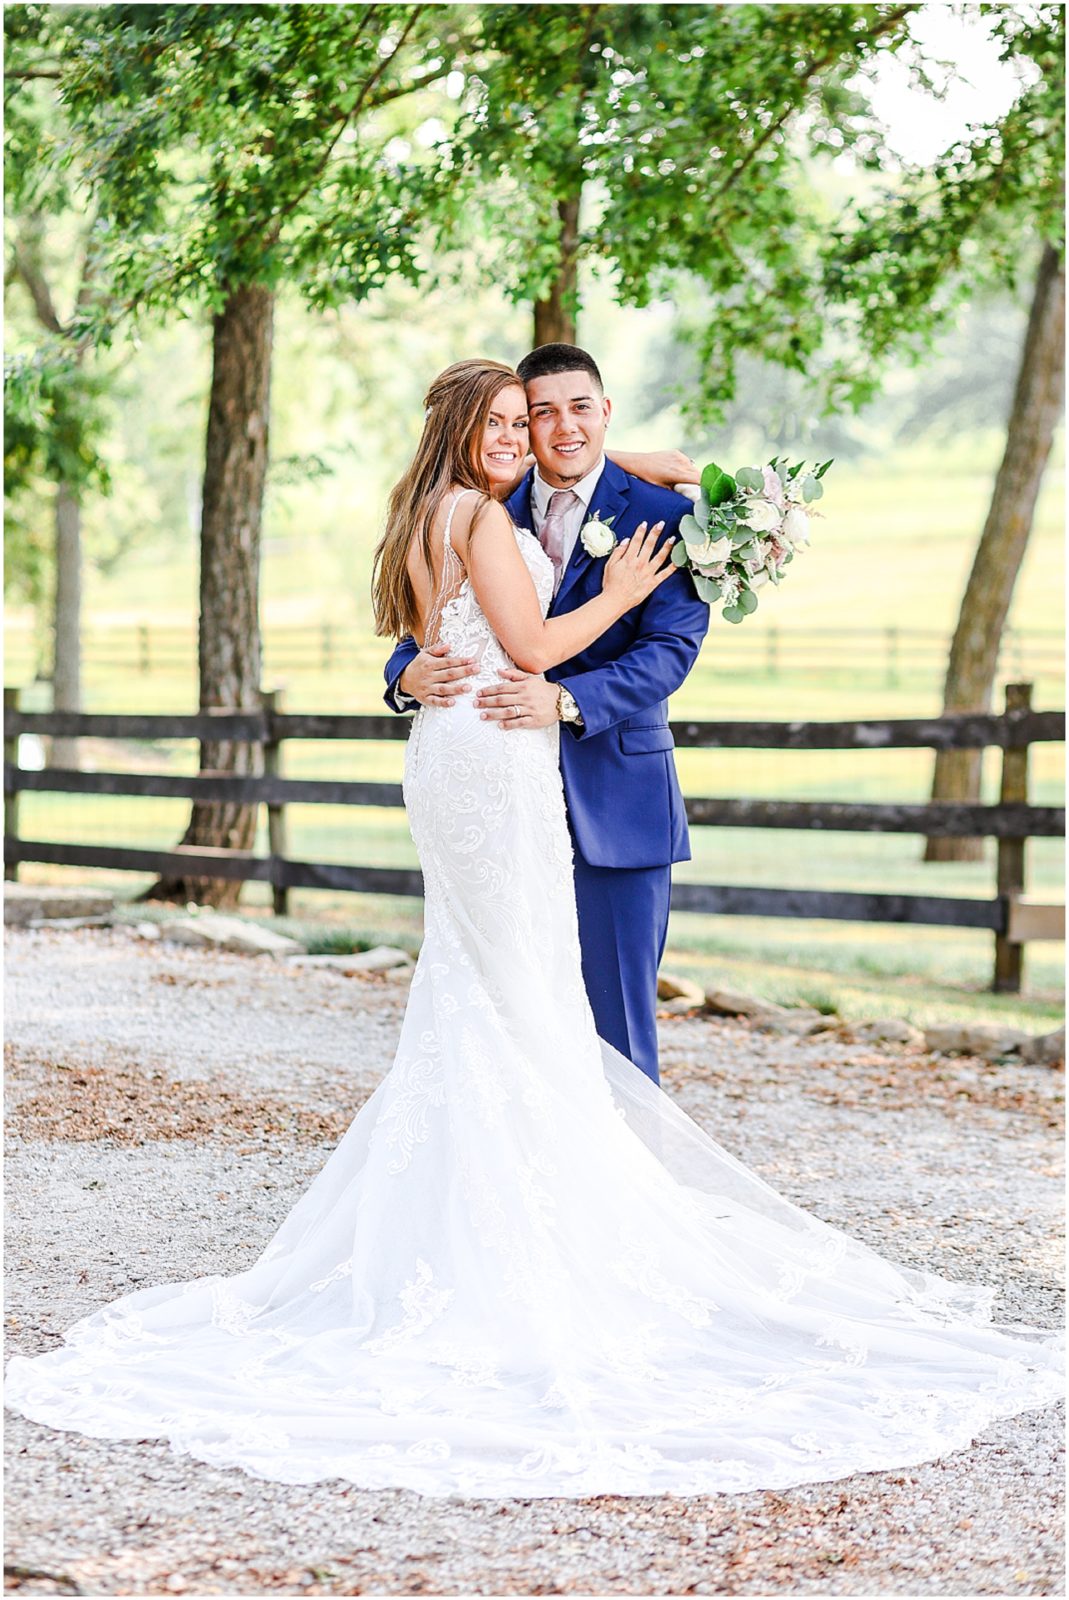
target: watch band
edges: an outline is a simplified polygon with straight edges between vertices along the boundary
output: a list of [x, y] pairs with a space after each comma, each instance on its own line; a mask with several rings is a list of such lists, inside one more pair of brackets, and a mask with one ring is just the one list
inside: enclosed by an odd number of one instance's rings
[[558, 720], [567, 723], [582, 727], [584, 723], [580, 709], [574, 697], [566, 687], [558, 685], [557, 709]]

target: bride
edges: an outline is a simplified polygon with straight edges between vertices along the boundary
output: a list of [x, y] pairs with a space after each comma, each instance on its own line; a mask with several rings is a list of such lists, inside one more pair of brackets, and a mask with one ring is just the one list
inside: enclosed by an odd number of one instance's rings
[[[6, 1405], [39, 1422], [103, 1438], [166, 1438], [177, 1453], [295, 1484], [323, 1479], [470, 1496], [701, 1493], [772, 1489], [921, 1462], [966, 1445], [994, 1419], [1050, 1403], [1062, 1394], [1058, 1336], [991, 1321], [993, 1291], [898, 1265], [791, 1204], [707, 1136], [640, 1070], [597, 1037], [582, 980], [569, 842], [554, 727], [504, 733], [464, 696], [450, 710], [420, 709], [407, 744], [404, 795], [426, 885], [426, 931], [393, 1067], [250, 1269], [132, 1292], [75, 1323], [59, 1349], [8, 1364]], [[414, 463], [394, 493], [374, 585], [379, 626], [476, 657], [476, 687], [514, 662], [539, 672], [581, 650], [669, 575], [657, 528], [642, 529], [605, 562], [603, 593], [572, 613], [545, 620], [554, 584], [550, 560], [499, 504], [515, 474], [499, 439], [524, 430], [524, 390], [508, 367], [468, 361], [439, 379]]]

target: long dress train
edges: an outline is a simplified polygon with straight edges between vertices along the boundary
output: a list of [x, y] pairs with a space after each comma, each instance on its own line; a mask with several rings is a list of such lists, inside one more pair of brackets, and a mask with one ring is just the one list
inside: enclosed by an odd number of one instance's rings
[[[926, 1461], [970, 1442], [991, 1420], [1048, 1404], [1063, 1394], [1060, 1335], [991, 1322], [993, 1291], [897, 1265], [790, 1203], [712, 1140], [632, 1064], [598, 1039], [582, 984], [569, 841], [557, 756], [557, 729], [509, 732], [478, 718], [468, 695], [447, 711], [419, 710], [407, 745], [404, 796], [426, 883], [426, 930], [394, 1065], [250, 1269], [131, 1292], [74, 1324], [61, 1348], [8, 1364], [5, 1404], [36, 1421], [102, 1438], [159, 1438], [200, 1460], [289, 1483], [329, 1479], [466, 1496], [691, 1493], [772, 1489]], [[453, 647], [478, 657], [477, 684], [508, 665], [452, 550], [447, 528], [437, 629]], [[515, 533], [546, 612], [552, 588], [551, 566], [533, 536]]]

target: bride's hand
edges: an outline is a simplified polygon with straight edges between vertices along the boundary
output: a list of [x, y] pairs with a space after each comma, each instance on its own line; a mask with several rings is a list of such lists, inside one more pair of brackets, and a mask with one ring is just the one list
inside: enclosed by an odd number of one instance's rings
[[671, 576], [674, 569], [669, 558], [674, 541], [670, 539], [658, 548], [658, 540], [664, 525], [663, 521], [650, 526], [642, 522], [630, 538], [620, 541], [606, 562], [603, 578], [603, 591], [611, 595], [620, 607], [622, 614], [644, 600], [662, 583]]

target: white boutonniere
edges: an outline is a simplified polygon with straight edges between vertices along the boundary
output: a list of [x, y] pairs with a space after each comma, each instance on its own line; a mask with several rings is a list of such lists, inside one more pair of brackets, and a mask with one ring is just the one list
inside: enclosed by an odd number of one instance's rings
[[595, 558], [603, 558], [611, 554], [616, 544], [616, 538], [611, 525], [612, 518], [605, 521], [595, 517], [584, 524], [580, 532], [580, 542], [589, 555]]

